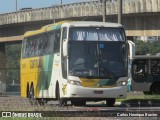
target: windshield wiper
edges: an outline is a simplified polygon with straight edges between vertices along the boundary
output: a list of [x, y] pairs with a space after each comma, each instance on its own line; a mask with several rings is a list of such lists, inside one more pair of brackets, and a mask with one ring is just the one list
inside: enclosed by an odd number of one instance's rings
[[79, 63], [77, 64], [73, 64], [70, 69], [72, 70], [72, 69], [77, 67], [78, 66], [86, 64], [84, 63]]
[[104, 75], [104, 76], [112, 78], [117, 78], [118, 76], [114, 73], [109, 70], [105, 67], [102, 67], [101, 65], [100, 72], [101, 73], [105, 74]]

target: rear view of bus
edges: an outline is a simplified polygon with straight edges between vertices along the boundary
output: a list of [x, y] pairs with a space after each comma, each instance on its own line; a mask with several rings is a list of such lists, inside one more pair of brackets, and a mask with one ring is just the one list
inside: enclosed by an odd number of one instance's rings
[[[67, 101], [71, 101], [71, 104], [78, 106], [84, 106], [87, 101], [98, 101], [105, 100], [108, 106], [112, 106], [115, 102], [116, 98], [122, 98], [126, 97], [127, 91], [128, 69], [128, 64], [127, 43], [125, 34], [124, 29], [122, 25], [113, 23], [93, 22], [82, 21], [78, 22], [71, 21], [69, 22], [63, 22], [47, 26], [43, 29], [36, 32], [27, 33], [25, 40], [31, 39], [32, 37], [36, 33], [37, 38], [34, 38], [34, 42], [40, 35], [42, 36], [41, 40], [35, 46], [35, 48], [41, 48], [41, 41], [49, 40], [49, 46], [53, 45], [54, 50], [50, 50], [50, 52], [46, 52], [43, 54], [38, 54], [34, 58], [34, 55], [29, 57], [22, 57], [21, 64], [21, 95], [24, 97], [28, 97], [31, 99], [36, 99], [39, 101], [58, 100], [60, 105], [66, 105]], [[25, 53], [25, 48], [24, 50], [21, 54]], [[23, 42], [23, 46], [25, 46], [25, 42]], [[44, 35], [44, 40], [42, 35]], [[37, 52], [35, 49], [35, 53]]]
[[63, 33], [66, 33], [65, 37], [62, 40], [62, 70], [67, 72], [63, 72], [63, 77], [66, 81], [65, 87], [63, 90], [63, 98], [70, 98], [73, 105], [85, 105], [86, 101], [91, 101], [106, 100], [107, 106], [112, 106], [115, 102], [115, 98], [119, 98], [126, 97], [126, 85], [128, 77], [127, 47], [124, 30], [122, 26], [118, 24], [109, 23], [89, 22], [71, 22], [73, 23], [63, 24]]

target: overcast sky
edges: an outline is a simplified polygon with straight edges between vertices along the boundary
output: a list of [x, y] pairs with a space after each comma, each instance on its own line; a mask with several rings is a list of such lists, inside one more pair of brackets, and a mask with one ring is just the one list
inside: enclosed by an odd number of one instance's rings
[[[57, 5], [61, 4], [61, 0], [17, 0], [17, 2], [18, 10], [22, 8], [37, 8], [48, 7], [53, 5]], [[16, 10], [16, 0], [0, 0], [0, 13], [2, 13], [15, 12]], [[89, 1], [87, 0], [62, 0], [63, 4], [67, 4], [71, 3], [80, 2]]]

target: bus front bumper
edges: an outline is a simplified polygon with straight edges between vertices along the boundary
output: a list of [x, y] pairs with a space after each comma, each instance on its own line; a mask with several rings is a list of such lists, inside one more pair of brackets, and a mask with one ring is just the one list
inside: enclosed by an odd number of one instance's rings
[[91, 88], [87, 87], [79, 86], [68, 84], [67, 83], [66, 95], [65, 93], [64, 97], [69, 98], [93, 98], [97, 99], [98, 97], [98, 99], [109, 98], [125, 98], [127, 95], [127, 86], [120, 86], [109, 88]]

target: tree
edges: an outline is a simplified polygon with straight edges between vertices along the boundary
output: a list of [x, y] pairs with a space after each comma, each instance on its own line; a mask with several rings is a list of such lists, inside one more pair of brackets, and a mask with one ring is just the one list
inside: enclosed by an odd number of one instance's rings
[[6, 61], [6, 73], [5, 71], [6, 75], [6, 82], [7, 86], [11, 84], [12, 84], [13, 80], [14, 80], [15, 83], [18, 84], [20, 83], [20, 58], [21, 48], [21, 44], [6, 44], [5, 47], [5, 53], [6, 59], [5, 57]]
[[150, 41], [144, 42], [140, 40], [135, 40], [137, 41], [133, 41], [135, 42], [136, 50], [136, 55], [143, 55], [150, 54], [154, 55], [158, 53], [160, 53], [160, 46], [159, 48], [160, 44], [160, 41]]

